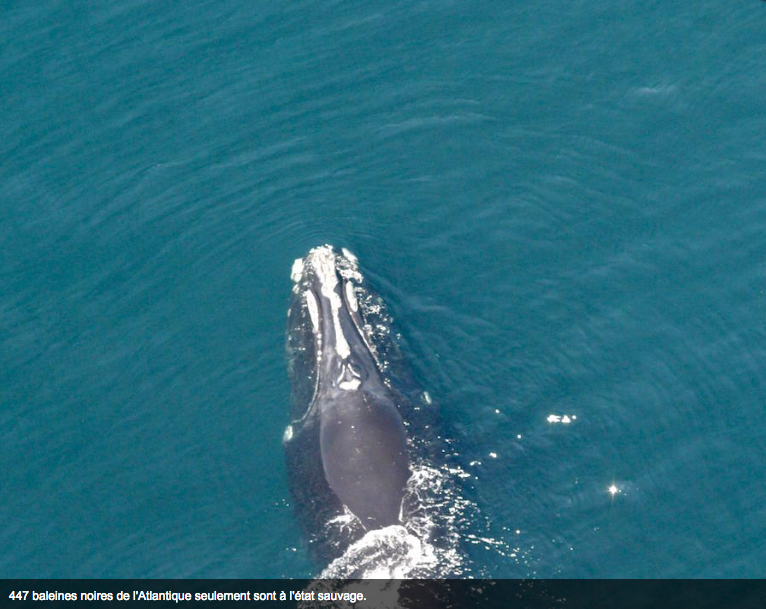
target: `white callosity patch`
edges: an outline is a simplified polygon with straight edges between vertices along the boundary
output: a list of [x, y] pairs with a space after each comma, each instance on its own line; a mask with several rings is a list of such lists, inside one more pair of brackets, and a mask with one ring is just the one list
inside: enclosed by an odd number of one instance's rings
[[340, 389], [347, 391], [354, 391], [358, 389], [361, 383], [358, 379], [353, 379], [351, 380], [342, 382], [338, 385]]
[[342, 360], [348, 358], [350, 354], [350, 348], [341, 327], [339, 314], [342, 304], [341, 299], [336, 290], [338, 283], [335, 262], [335, 255], [328, 245], [312, 249], [309, 255], [310, 263], [320, 282], [322, 295], [329, 301], [333, 320], [333, 327], [335, 335], [335, 349]]
[[[340, 375], [336, 381], [340, 389], [347, 391], [356, 391], [362, 383], [359, 379], [359, 375], [350, 363], [347, 363], [342, 366]], [[352, 379], [344, 380], [351, 375]]]
[[345, 281], [345, 290], [346, 298], [348, 302], [349, 306], [354, 312], [358, 312], [358, 304], [354, 292], [354, 285], [349, 281]]
[[342, 253], [347, 260], [356, 268], [358, 264], [358, 260], [356, 256], [346, 248], [341, 248]]
[[309, 313], [313, 328], [315, 332], [319, 331], [319, 323], [318, 308], [316, 300], [313, 294], [310, 290], [305, 290], [305, 296], [306, 302]]
[[342, 278], [349, 280], [354, 280], [358, 283], [362, 283], [363, 278], [358, 269], [358, 260], [355, 255], [345, 248], [342, 248], [343, 258], [339, 258], [340, 265], [338, 267], [338, 271]]
[[291, 273], [291, 279], [296, 283], [300, 281], [303, 273], [304, 263], [302, 258], [297, 258], [294, 262], [292, 266]]
[[293, 435], [293, 429], [292, 425], [288, 425], [285, 429], [283, 436], [283, 442], [288, 442], [292, 439]]

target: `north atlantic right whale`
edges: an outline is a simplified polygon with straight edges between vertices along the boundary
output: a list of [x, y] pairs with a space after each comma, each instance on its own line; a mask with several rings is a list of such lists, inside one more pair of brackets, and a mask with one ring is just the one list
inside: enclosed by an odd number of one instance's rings
[[450, 448], [439, 441], [431, 397], [413, 384], [395, 381], [403, 357], [392, 337], [391, 320], [382, 299], [369, 288], [352, 253], [328, 245], [314, 248], [305, 257], [297, 259], [292, 267], [292, 301], [288, 310], [287, 357], [292, 390], [291, 421], [285, 430], [283, 442], [293, 507], [302, 528], [314, 563], [324, 568], [321, 578], [396, 577], [444, 577], [465, 573], [465, 556], [459, 551], [460, 537], [457, 527], [470, 508], [453, 481], [460, 472], [444, 461]]
[[338, 500], [370, 530], [400, 523], [400, 514], [406, 482], [410, 475], [404, 425], [396, 404], [396, 397], [383, 380], [372, 349], [366, 339], [355, 293], [354, 275], [349, 264], [353, 260], [341, 256], [326, 246], [313, 249], [305, 259], [298, 262], [293, 272], [298, 288], [297, 298], [304, 300], [310, 316], [316, 359], [314, 395], [302, 420], [303, 425], [318, 426], [321, 464], [326, 481]]

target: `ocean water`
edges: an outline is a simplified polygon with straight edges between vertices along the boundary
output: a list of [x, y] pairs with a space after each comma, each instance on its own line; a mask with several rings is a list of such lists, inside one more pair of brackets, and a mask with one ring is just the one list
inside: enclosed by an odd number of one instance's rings
[[281, 441], [289, 416], [284, 334], [292, 261], [323, 242], [348, 247], [389, 308], [416, 380], [432, 397], [478, 515], [462, 532], [478, 575], [497, 577], [763, 577], [766, 552], [766, 3], [755, 1], [600, 2], [330, 1], [153, 3], [140, 0], [92, 2], [6, 2], [0, 9], [0, 552], [1, 577], [306, 577], [316, 574], [292, 511]]

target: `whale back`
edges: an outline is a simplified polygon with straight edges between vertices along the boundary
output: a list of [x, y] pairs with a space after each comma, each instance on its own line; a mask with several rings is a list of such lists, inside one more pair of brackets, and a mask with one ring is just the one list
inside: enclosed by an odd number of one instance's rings
[[339, 499], [369, 530], [400, 523], [400, 513], [405, 486], [410, 474], [408, 463], [405, 429], [392, 397], [383, 387], [371, 392], [364, 385], [353, 393], [324, 399], [319, 406], [321, 420], [320, 441], [322, 464], [328, 484]]

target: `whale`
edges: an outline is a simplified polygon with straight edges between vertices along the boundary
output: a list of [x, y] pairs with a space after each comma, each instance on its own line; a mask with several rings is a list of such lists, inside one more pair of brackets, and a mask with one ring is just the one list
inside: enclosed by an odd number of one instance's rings
[[[318, 582], [364, 579], [395, 580], [454, 577], [471, 573], [470, 538], [462, 536], [463, 527], [479, 525], [483, 520], [474, 502], [464, 493], [467, 474], [457, 463], [458, 454], [439, 414], [438, 403], [424, 390], [402, 344], [404, 340], [383, 298], [362, 273], [356, 256], [346, 249], [323, 244], [294, 261], [291, 271], [292, 289], [287, 313], [286, 356], [290, 388], [289, 421], [282, 436], [291, 509], [302, 531], [305, 551], [318, 571]], [[374, 282], [390, 286], [382, 274]]]
[[362, 281], [355, 256], [346, 250], [338, 252], [332, 246], [320, 246], [295, 261], [291, 275], [294, 282], [293, 303], [288, 312], [288, 346], [291, 378], [299, 393], [294, 402], [294, 418], [286, 430], [284, 439], [294, 498], [314, 511], [342, 512], [353, 517], [367, 531], [400, 524], [406, 484], [411, 475], [405, 427], [399, 408], [399, 397], [385, 380], [376, 351], [361, 315], [356, 293]]

